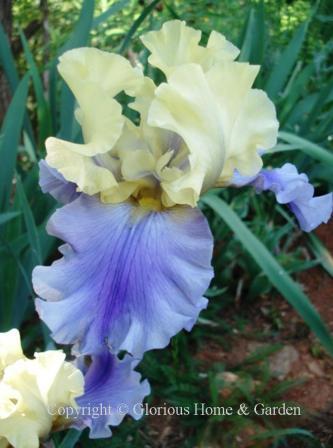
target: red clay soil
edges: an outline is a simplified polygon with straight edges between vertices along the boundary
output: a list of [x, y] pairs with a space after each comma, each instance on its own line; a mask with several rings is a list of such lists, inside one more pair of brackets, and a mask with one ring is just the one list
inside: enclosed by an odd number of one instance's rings
[[[296, 350], [297, 358], [292, 364], [289, 372], [284, 379], [295, 379], [304, 381], [301, 385], [293, 388], [285, 394], [284, 399], [299, 404], [305, 410], [304, 427], [314, 432], [326, 446], [333, 446], [333, 360], [322, 348], [314, 336], [308, 330], [298, 315], [286, 301], [278, 296], [261, 298], [249, 311], [249, 324], [242, 335], [236, 335], [231, 338], [228, 352], [224, 351], [218, 343], [209, 342], [203, 351], [198, 354], [197, 358], [207, 364], [219, 362], [225, 363], [227, 369], [231, 370], [236, 365], [243, 361], [252, 351], [263, 343], [256, 340], [258, 329], [268, 329], [271, 323], [260, 310], [273, 304], [278, 311], [282, 324], [276, 340], [267, 341], [267, 343], [277, 342]], [[319, 266], [298, 274], [297, 279], [328, 326], [333, 334], [333, 279], [322, 267]], [[331, 253], [333, 253], [333, 220], [330, 224], [322, 226], [315, 232]]]

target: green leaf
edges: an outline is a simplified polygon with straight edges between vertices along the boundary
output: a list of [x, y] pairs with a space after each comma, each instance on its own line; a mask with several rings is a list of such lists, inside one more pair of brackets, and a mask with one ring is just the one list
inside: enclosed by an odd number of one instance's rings
[[[0, 22], [0, 66], [2, 66], [4, 72], [12, 93], [13, 95], [19, 83], [19, 78], [16, 67], [14, 58], [11, 49], [8, 38]], [[24, 125], [29, 136], [31, 141], [34, 141], [33, 132], [32, 128], [31, 123], [27, 114], [26, 113], [24, 121]]]
[[298, 313], [318, 338], [327, 351], [333, 356], [333, 339], [326, 326], [323, 322], [320, 316], [300, 287], [279, 264], [273, 256], [268, 250], [246, 226], [228, 204], [218, 197], [211, 194], [202, 197], [202, 202], [212, 208], [218, 215], [230, 228], [235, 234], [275, 287]]
[[333, 80], [331, 80], [328, 84], [323, 87], [319, 93], [317, 100], [309, 113], [307, 118], [302, 125], [300, 131], [299, 131], [301, 135], [307, 132], [313, 125], [316, 121], [317, 117], [318, 117], [320, 112], [323, 108], [324, 107], [328, 97], [333, 90]]
[[39, 133], [39, 143], [43, 144], [45, 140], [48, 136], [52, 134], [51, 120], [49, 106], [45, 99], [44, 94], [43, 86], [36, 63], [35, 62], [29, 47], [29, 45], [23, 33], [20, 30], [20, 37], [21, 39], [25, 57], [29, 67], [32, 78], [34, 88], [36, 96], [37, 104], [38, 127]]
[[[333, 154], [326, 149], [317, 144], [310, 141], [297, 135], [283, 131], [279, 131], [279, 138], [283, 140], [294, 147], [289, 149], [295, 149], [297, 148], [302, 151], [306, 154], [324, 163], [328, 164], [333, 167]], [[274, 148], [273, 148], [272, 152], [276, 152]]]
[[284, 102], [283, 107], [278, 116], [281, 126], [286, 122], [288, 116], [291, 112], [298, 101], [304, 93], [304, 86], [306, 86], [315, 71], [315, 64], [311, 63], [306, 66], [302, 71], [300, 71], [293, 81], [289, 85], [284, 94]]
[[238, 58], [239, 61], [246, 61], [255, 64], [261, 64], [263, 60], [266, 39], [265, 38], [265, 31], [264, 8], [263, 2], [260, 2], [256, 7], [252, 7], [249, 12], [248, 18], [245, 24], [245, 29], [243, 30], [243, 34], [241, 46], [241, 50], [240, 54]]
[[27, 231], [28, 238], [35, 263], [36, 264], [42, 264], [42, 253], [41, 248], [38, 231], [32, 211], [27, 199], [21, 180], [18, 175], [16, 179], [16, 190], [20, 204], [23, 214], [25, 224]]
[[279, 93], [283, 88], [296, 62], [305, 38], [307, 31], [308, 25], [308, 21], [300, 26], [296, 31], [291, 41], [284, 50], [276, 62], [272, 70], [269, 78], [266, 84], [265, 89], [267, 93], [271, 99], [276, 99]]
[[328, 250], [318, 237], [314, 234], [309, 232], [308, 237], [311, 249], [324, 269], [333, 277], [333, 258], [329, 251]]
[[[82, 7], [79, 19], [73, 32], [67, 42], [60, 50], [59, 54], [62, 54], [64, 51], [86, 45], [88, 41], [93, 21], [94, 5], [94, 0], [83, 0]], [[62, 86], [60, 98], [60, 129], [59, 136], [64, 139], [71, 139], [73, 126], [74, 114], [74, 107], [75, 101], [72, 93], [64, 82]], [[51, 70], [56, 71], [55, 63]], [[55, 92], [55, 87], [52, 88]]]
[[0, 226], [4, 224], [14, 218], [21, 214], [19, 213], [21, 212], [9, 212], [5, 213], [1, 213], [0, 216]]
[[149, 5], [145, 7], [139, 17], [135, 20], [127, 34], [124, 39], [119, 51], [120, 53], [124, 53], [127, 49], [128, 48], [133, 37], [139, 27], [148, 15], [154, 10], [156, 6], [160, 1], [161, 0], [153, 0]]
[[71, 448], [75, 447], [81, 436], [81, 432], [74, 429], [70, 429], [66, 434], [58, 448]]
[[2, 135], [0, 146], [0, 156], [1, 160], [0, 169], [0, 210], [4, 211], [7, 209], [11, 191], [12, 189], [12, 183], [16, 162], [17, 152], [25, 111], [30, 73], [27, 73], [18, 86], [6, 114], [0, 134]]
[[93, 20], [92, 24], [92, 28], [96, 28], [104, 22], [111, 16], [124, 8], [129, 2], [129, 0], [120, 0], [115, 3], [111, 6], [105, 11]]
[[11, 50], [8, 38], [5, 32], [1, 23], [0, 24], [0, 62], [9, 84], [12, 92], [14, 92], [19, 82], [19, 79], [14, 59]]
[[290, 436], [303, 436], [311, 438], [314, 438], [313, 434], [309, 431], [303, 429], [297, 428], [289, 428], [285, 429], [276, 429], [265, 431], [260, 432], [260, 433], [253, 436], [251, 437], [254, 439], [264, 439], [273, 437], [274, 438], [280, 438]]

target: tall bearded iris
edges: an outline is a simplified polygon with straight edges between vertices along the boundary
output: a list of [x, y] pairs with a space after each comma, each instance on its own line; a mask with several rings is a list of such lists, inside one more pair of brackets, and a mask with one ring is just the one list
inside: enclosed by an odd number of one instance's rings
[[[77, 99], [76, 117], [82, 128], [84, 144], [73, 143], [56, 138], [46, 140], [47, 156], [41, 167], [41, 186], [67, 205], [56, 212], [49, 222], [48, 232], [67, 242], [60, 249], [64, 257], [48, 267], [36, 267], [33, 278], [34, 286], [39, 298], [36, 303], [40, 316], [51, 329], [54, 338], [58, 343], [74, 344], [77, 352], [85, 354], [99, 353], [107, 346], [112, 353], [124, 350], [139, 358], [146, 350], [165, 347], [172, 336], [184, 328], [190, 330], [208, 301], [203, 296], [213, 276], [211, 261], [213, 242], [207, 222], [197, 206], [200, 195], [213, 185], [227, 185], [236, 169], [244, 176], [256, 175], [263, 164], [258, 151], [275, 145], [278, 126], [274, 106], [263, 91], [251, 88], [260, 67], [234, 61], [239, 51], [219, 33], [212, 31], [206, 47], [199, 45], [201, 33], [178, 21], [164, 23], [161, 31], [148, 32], [141, 40], [151, 52], [150, 63], [164, 72], [167, 81], [158, 86], [121, 56], [90, 48], [82, 48], [69, 51], [60, 58], [59, 71]], [[126, 117], [116, 97], [121, 91], [135, 98], [128, 106], [139, 114], [140, 120], [136, 124]]]
[[[48, 232], [66, 242], [60, 249], [63, 257], [48, 267], [36, 267], [33, 277], [34, 287], [39, 297], [36, 302], [39, 315], [51, 329], [53, 338], [60, 344], [74, 344], [75, 353], [100, 357], [123, 350], [140, 359], [146, 350], [166, 347], [172, 336], [184, 328], [190, 330], [208, 301], [203, 296], [213, 276], [211, 264], [213, 241], [207, 222], [197, 206], [200, 195], [213, 186], [227, 186], [235, 183], [235, 172], [246, 184], [259, 176], [262, 165], [261, 153], [275, 145], [278, 127], [274, 106], [263, 91], [251, 88], [260, 67], [234, 61], [240, 51], [214, 30], [210, 35], [206, 47], [199, 45], [201, 33], [176, 20], [165, 23], [160, 31], [152, 31], [142, 37], [142, 42], [151, 52], [149, 63], [164, 72], [165, 80], [159, 86], [121, 56], [90, 48], [82, 48], [69, 51], [60, 58], [59, 71], [75, 96], [78, 104], [75, 117], [81, 125], [84, 143], [74, 143], [51, 137], [46, 142], [47, 153], [46, 162], [41, 162], [41, 187], [66, 205], [55, 212], [48, 225]], [[116, 98], [121, 91], [134, 98], [128, 106], [139, 114], [137, 122], [130, 121]], [[283, 192], [286, 177], [281, 175], [269, 185]], [[330, 197], [322, 220], [327, 219], [332, 209]], [[313, 193], [303, 198], [303, 213], [307, 213], [306, 202], [312, 199]]]

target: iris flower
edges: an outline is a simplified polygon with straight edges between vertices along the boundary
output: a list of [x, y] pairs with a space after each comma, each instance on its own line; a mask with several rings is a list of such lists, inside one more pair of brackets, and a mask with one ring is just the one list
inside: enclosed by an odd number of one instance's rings
[[[248, 180], [263, 175], [261, 154], [276, 145], [278, 126], [274, 105], [263, 91], [252, 87], [260, 67], [235, 60], [240, 51], [219, 33], [212, 31], [205, 46], [200, 44], [201, 32], [177, 20], [165, 23], [160, 30], [148, 32], [140, 38], [150, 52], [149, 63], [164, 73], [165, 80], [157, 86], [143, 74], [139, 66], [133, 66], [121, 56], [91, 48], [81, 48], [69, 51], [60, 57], [59, 72], [74, 94], [78, 106], [75, 116], [82, 129], [83, 143], [75, 143], [52, 137], [46, 141], [47, 157], [41, 164], [41, 187], [66, 205], [56, 211], [47, 227], [48, 232], [66, 243], [59, 248], [63, 257], [47, 267], [38, 266], [33, 273], [34, 288], [39, 297], [36, 301], [37, 312], [49, 327], [56, 342], [64, 344], [74, 344], [74, 350], [81, 355], [101, 355], [107, 350], [115, 354], [123, 349], [140, 360], [145, 351], [165, 347], [173, 336], [182, 329], [190, 330], [208, 301], [203, 296], [213, 276], [211, 263], [213, 240], [207, 221], [197, 206], [200, 196], [213, 186], [227, 186], [234, 183], [234, 172]], [[126, 111], [118, 101], [120, 92], [132, 98]], [[307, 195], [302, 203], [292, 201], [301, 214], [313, 196]], [[133, 122], [128, 116], [138, 116]], [[281, 180], [282, 190], [285, 181], [282, 175]]]
[[[40, 316], [50, 328], [56, 342], [74, 345], [79, 354], [98, 354], [107, 347], [114, 354], [124, 349], [138, 359], [149, 349], [165, 347], [173, 336], [182, 329], [190, 330], [208, 301], [203, 296], [213, 276], [211, 264], [213, 241], [206, 219], [197, 206], [200, 195], [215, 185], [229, 185], [235, 169], [245, 176], [257, 175], [263, 165], [258, 150], [272, 148], [276, 142], [278, 125], [274, 106], [263, 91], [251, 88], [260, 67], [234, 61], [240, 51], [215, 30], [210, 34], [206, 47], [200, 45], [201, 32], [176, 20], [165, 23], [161, 30], [148, 32], [141, 39], [151, 53], [148, 61], [164, 73], [165, 81], [158, 86], [121, 56], [91, 48], [81, 48], [69, 51], [60, 57], [59, 71], [77, 99], [78, 108], [75, 115], [82, 128], [83, 143], [74, 143], [51, 137], [46, 142], [47, 158], [41, 165], [41, 187], [66, 204], [55, 212], [48, 225], [48, 232], [66, 242], [60, 249], [63, 257], [47, 267], [36, 267], [33, 276], [34, 288], [39, 297], [35, 303]], [[137, 112], [139, 119], [134, 123], [125, 114], [116, 96], [121, 92], [134, 97], [128, 108]]]
[[[84, 360], [79, 360], [78, 364], [80, 368], [65, 360], [65, 354], [60, 350], [52, 350], [35, 354], [34, 360], [26, 358], [22, 351], [19, 332], [15, 329], [5, 333], [0, 333], [0, 448], [6, 448], [10, 445], [16, 448], [38, 448], [41, 440], [46, 440], [51, 430], [57, 430], [69, 427], [83, 428], [90, 427], [90, 437], [101, 437], [111, 435], [108, 425], [118, 425], [127, 413], [137, 419], [141, 416], [139, 404], [149, 392], [149, 386], [146, 380], [140, 383], [140, 374], [132, 369], [136, 363], [128, 356], [120, 361], [108, 351], [103, 354], [92, 357], [90, 365], [86, 366]], [[63, 412], [67, 408], [67, 417]], [[94, 410], [94, 415], [87, 409]]]

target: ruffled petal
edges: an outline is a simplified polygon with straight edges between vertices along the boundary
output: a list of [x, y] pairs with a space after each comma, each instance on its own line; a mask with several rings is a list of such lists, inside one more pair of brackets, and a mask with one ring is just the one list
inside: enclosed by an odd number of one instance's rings
[[39, 448], [39, 438], [47, 436], [52, 426], [52, 416], [47, 412], [47, 408], [41, 399], [34, 370], [33, 361], [20, 359], [6, 368], [4, 376], [2, 380], [2, 384], [10, 387], [12, 391], [12, 400], [17, 400], [15, 408], [12, 411], [6, 418], [0, 418], [0, 437], [6, 438], [12, 446], [19, 448]]
[[13, 329], [4, 333], [0, 333], [0, 378], [1, 378], [3, 370], [6, 367], [17, 360], [25, 358], [22, 351], [20, 335], [19, 331], [17, 329]]
[[199, 45], [201, 37], [201, 31], [192, 28], [186, 25], [185, 21], [173, 20], [164, 23], [161, 29], [157, 31], [151, 31], [143, 35], [141, 39], [144, 45], [150, 50], [151, 54], [148, 60], [150, 64], [159, 68], [168, 76], [171, 74], [174, 69], [183, 64], [195, 63], [201, 65], [204, 70], [208, 69], [215, 63], [221, 60], [232, 60], [236, 58], [239, 53], [238, 49], [226, 40], [224, 36], [214, 31], [210, 35], [206, 48]]
[[295, 215], [299, 223], [300, 227], [303, 231], [310, 232], [321, 224], [329, 221], [332, 215], [333, 211], [333, 193], [328, 194], [312, 198], [307, 201], [296, 201], [290, 203], [290, 208]]
[[55, 419], [54, 409], [66, 406], [78, 407], [74, 399], [83, 394], [83, 386], [84, 380], [82, 372], [72, 364], [65, 361], [65, 354], [61, 351], [49, 351], [35, 354], [35, 359], [29, 359], [23, 356], [19, 332], [15, 329], [5, 333], [0, 333], [0, 347], [1, 361], [4, 367], [0, 374], [0, 438], [3, 447], [5, 442], [16, 448], [39, 448], [39, 438], [46, 438], [53, 426], [61, 425], [63, 418], [58, 415]]
[[[90, 428], [90, 438], [99, 438], [110, 437], [112, 433], [109, 426], [115, 426], [119, 425], [127, 413], [137, 420], [142, 416], [142, 402], [145, 396], [149, 395], [150, 391], [150, 387], [147, 379], [141, 382], [141, 376], [138, 372], [134, 371], [137, 363], [133, 358], [127, 355], [122, 361], [108, 351], [102, 353], [92, 357], [91, 363], [85, 375], [85, 391], [84, 395], [76, 400], [80, 408], [79, 419], [73, 426], [80, 428], [85, 426]], [[95, 408], [97, 415], [92, 416], [91, 413]]]
[[113, 97], [123, 90], [132, 96], [140, 86], [144, 77], [139, 69], [131, 67], [129, 61], [118, 55], [91, 48], [79, 48], [67, 52], [60, 57], [60, 63], [58, 67], [60, 73], [73, 92], [80, 108], [76, 111], [76, 118], [81, 125], [85, 143], [83, 144], [73, 143], [56, 138], [49, 138], [46, 142], [48, 164], [59, 171], [68, 181], [76, 183], [81, 191], [91, 194], [113, 187], [117, 184], [115, 178], [109, 170], [99, 166], [92, 157], [109, 152], [120, 136], [123, 129], [125, 119], [123, 115], [121, 106]]
[[52, 195], [59, 203], [65, 204], [71, 202], [77, 198], [79, 194], [76, 190], [77, 190], [76, 184], [67, 181], [62, 174], [55, 169], [49, 166], [45, 160], [41, 160], [39, 163], [39, 184], [43, 193], [48, 193]]
[[78, 186], [77, 191], [92, 195], [108, 189], [117, 187], [118, 184], [112, 172], [108, 169], [98, 165], [93, 158], [79, 154], [70, 150], [68, 146], [69, 143], [55, 138], [48, 138], [46, 142], [46, 146], [48, 153], [46, 160], [48, 164], [62, 174], [67, 181], [74, 183]]
[[213, 243], [207, 222], [199, 210], [186, 207], [180, 207], [160, 212], [154, 212], [126, 203], [116, 205], [100, 203], [96, 198], [81, 195], [77, 200], [56, 211], [47, 227], [49, 232], [68, 243], [60, 249], [64, 256], [49, 267], [37, 267], [33, 274], [34, 289], [40, 298], [35, 302], [40, 316], [51, 329], [54, 339], [60, 343], [70, 344], [75, 343], [79, 352], [84, 354], [99, 353], [107, 344], [112, 351], [125, 350], [140, 358], [146, 350], [165, 347], [169, 342], [170, 338], [183, 328], [190, 330], [202, 309], [206, 307], [207, 301], [202, 295], [208, 287], [213, 274], [210, 263]]
[[45, 352], [35, 353], [35, 359], [31, 362], [33, 366], [38, 387], [41, 398], [48, 408], [54, 411], [57, 406], [64, 406], [65, 403], [68, 406], [76, 407], [75, 399], [83, 393], [84, 385], [84, 379], [80, 370], [70, 363], [65, 361], [65, 353], [59, 350], [51, 350]]
[[251, 88], [259, 70], [259, 66], [251, 65], [247, 63], [225, 62], [216, 65], [209, 70], [206, 75], [211, 88], [218, 103], [223, 126], [225, 145], [225, 162], [218, 183], [225, 184], [231, 179], [235, 168], [243, 175], [256, 175], [262, 166], [262, 161], [258, 151], [269, 149], [276, 144], [278, 124], [274, 105], [263, 91]]
[[257, 176], [247, 177], [243, 177], [237, 172], [235, 172], [232, 180], [232, 184], [239, 187], [246, 185], [250, 185], [254, 186], [257, 192], [269, 190], [273, 192], [276, 196], [277, 201], [281, 204], [287, 204], [295, 215], [299, 223], [300, 227], [303, 231], [310, 232], [322, 223], [327, 223], [333, 212], [333, 194], [331, 193], [321, 196], [314, 197], [314, 187], [310, 184], [307, 176], [303, 173], [299, 174], [296, 167], [289, 163], [287, 163], [280, 168], [262, 170]]
[[[182, 138], [188, 147], [190, 167], [185, 177], [177, 181], [177, 186], [169, 185], [168, 194], [174, 203], [195, 206], [202, 190], [214, 185], [222, 170], [224, 159], [223, 125], [220, 112], [212, 91], [200, 66], [189, 63], [174, 70], [167, 83], [163, 83], [156, 89], [156, 98], [152, 103], [149, 111], [148, 124], [172, 131]], [[187, 196], [182, 196], [183, 191], [192, 190], [194, 201], [189, 204]], [[165, 185], [162, 186], [165, 191]]]
[[106, 52], [93, 48], [78, 48], [67, 52], [59, 58], [58, 70], [76, 97], [80, 108], [77, 113], [77, 117], [81, 125], [86, 145], [73, 145], [73, 150], [82, 154], [91, 156], [108, 151], [114, 144], [119, 137], [124, 123], [124, 118], [121, 113], [121, 106], [114, 98], [121, 90], [133, 96], [142, 83], [143, 77], [140, 70], [131, 66], [128, 60], [117, 54]]

